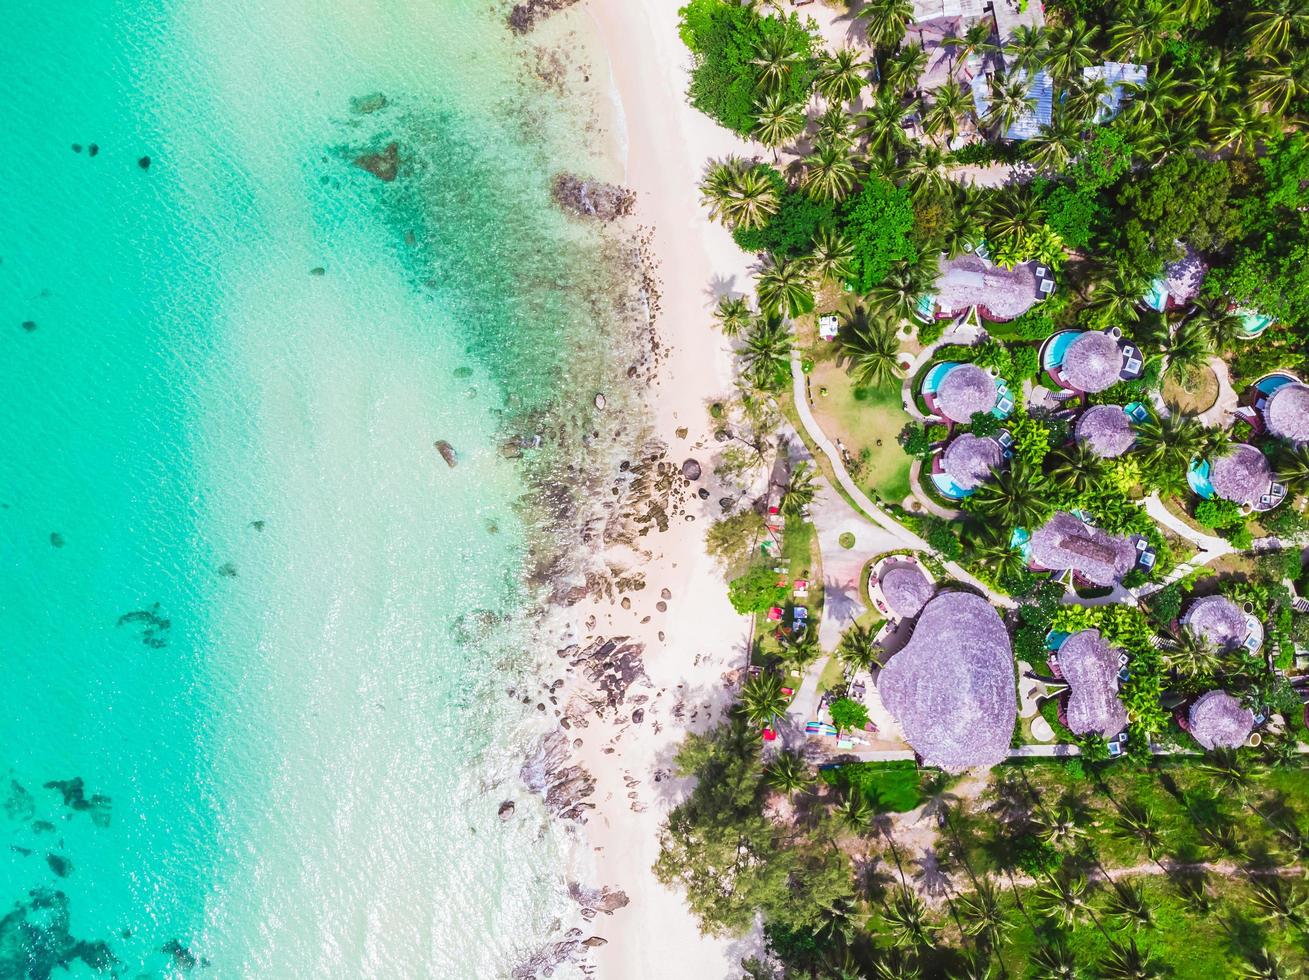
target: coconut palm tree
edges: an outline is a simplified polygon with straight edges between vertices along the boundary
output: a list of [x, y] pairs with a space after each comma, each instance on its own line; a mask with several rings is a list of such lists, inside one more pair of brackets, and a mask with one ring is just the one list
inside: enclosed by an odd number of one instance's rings
[[1193, 120], [1209, 123], [1216, 118], [1220, 110], [1238, 94], [1240, 85], [1236, 65], [1222, 60], [1220, 56], [1216, 56], [1198, 66], [1187, 80], [1186, 93], [1180, 103], [1180, 108]]
[[1036, 980], [1078, 980], [1087, 976], [1079, 967], [1076, 959], [1065, 938], [1061, 934], [1048, 942], [1040, 942], [1032, 954], [1031, 962]]
[[781, 656], [785, 662], [798, 672], [802, 672], [820, 656], [822, 652], [816, 630], [807, 630], [800, 634], [787, 637], [783, 640]]
[[810, 196], [823, 201], [838, 201], [844, 198], [853, 187], [856, 177], [855, 167], [846, 147], [836, 144], [818, 144], [811, 155], [804, 158], [805, 173], [800, 183]]
[[974, 892], [961, 898], [959, 904], [963, 919], [963, 930], [978, 940], [985, 948], [994, 949], [1000, 946], [1006, 933], [1015, 925], [1008, 915], [1001, 900], [999, 891], [988, 877], [977, 882]]
[[1123, 266], [1110, 266], [1106, 276], [1094, 280], [1088, 304], [1105, 323], [1134, 324], [1140, 317], [1138, 303], [1149, 286], [1137, 273]]
[[795, 39], [789, 22], [783, 21], [783, 30], [766, 34], [761, 39], [751, 63], [759, 69], [758, 84], [765, 92], [777, 92], [785, 87], [795, 67], [803, 61], [803, 56], [796, 49]]
[[987, 18], [979, 21], [968, 28], [962, 36], [950, 36], [943, 38], [942, 45], [951, 48], [953, 52], [952, 69], [954, 63], [960, 60], [966, 60], [975, 54], [984, 55], [998, 51], [999, 47], [991, 42], [991, 20]]
[[1045, 213], [1036, 195], [1027, 186], [1020, 185], [1005, 188], [992, 199], [987, 218], [987, 237], [998, 242], [1005, 239], [1012, 239], [1020, 243], [1045, 225]]
[[720, 299], [713, 313], [726, 337], [736, 337], [750, 326], [755, 318], [746, 298], [741, 296], [724, 295]]
[[1094, 914], [1087, 898], [1087, 879], [1083, 876], [1066, 876], [1061, 878], [1049, 877], [1038, 886], [1035, 893], [1037, 907], [1043, 915], [1058, 922], [1064, 929], [1072, 929]]
[[1098, 31], [1096, 27], [1078, 21], [1068, 27], [1052, 29], [1049, 35], [1049, 49], [1046, 61], [1047, 67], [1054, 78], [1065, 82], [1096, 60], [1096, 51], [1093, 42]]
[[1289, 494], [1309, 494], [1309, 445], [1282, 446], [1276, 458], [1276, 478], [1285, 485]]
[[888, 90], [882, 90], [877, 96], [868, 110], [857, 115], [863, 123], [857, 134], [868, 138], [869, 151], [884, 157], [892, 156], [896, 150], [909, 145], [910, 141], [905, 129], [905, 123], [916, 110], [916, 103], [907, 106], [896, 96]]
[[1151, 417], [1136, 426], [1136, 450], [1134, 454], [1141, 464], [1142, 470], [1158, 484], [1164, 481], [1170, 475], [1183, 479], [1192, 459], [1206, 458], [1215, 446], [1214, 436], [1193, 417], [1174, 412], [1164, 418]]
[[1201, 299], [1196, 304], [1191, 319], [1198, 322], [1208, 342], [1208, 346], [1215, 352], [1220, 354], [1232, 349], [1244, 335], [1243, 325], [1240, 317], [1230, 310], [1226, 299], [1213, 300]]
[[1052, 482], [1067, 493], [1078, 496], [1086, 494], [1104, 477], [1107, 467], [1104, 459], [1087, 443], [1075, 440], [1053, 453], [1050, 458], [1051, 465], [1049, 475]]
[[1256, 55], [1273, 58], [1289, 48], [1294, 39], [1303, 37], [1309, 27], [1309, 9], [1302, 0], [1266, 0], [1246, 14], [1246, 36], [1248, 48]]
[[1195, 126], [1179, 119], [1169, 121], [1159, 127], [1148, 129], [1139, 141], [1141, 152], [1150, 158], [1161, 161], [1170, 156], [1194, 151], [1207, 144], [1199, 136]]
[[928, 56], [922, 45], [915, 42], [905, 46], [887, 61], [883, 75], [884, 82], [894, 92], [902, 98], [916, 89], [928, 62]]
[[765, 770], [765, 783], [775, 791], [790, 796], [807, 789], [813, 781], [806, 763], [800, 753], [790, 752], [782, 752], [777, 755]]
[[775, 152], [793, 141], [804, 132], [807, 122], [803, 104], [788, 102], [784, 92], [770, 92], [765, 94], [757, 109], [757, 120], [754, 132], [757, 139]]
[[1176, 110], [1180, 100], [1181, 86], [1175, 74], [1169, 69], [1155, 70], [1155, 66], [1151, 66], [1151, 70], [1144, 82], [1124, 84], [1123, 89], [1128, 101], [1123, 112], [1128, 120], [1155, 128], [1161, 127], [1169, 115]]
[[914, 14], [912, 0], [874, 0], [855, 16], [866, 20], [866, 33], [869, 43], [879, 50], [890, 51], [896, 48], [904, 36], [908, 25], [912, 22]]
[[1027, 148], [1031, 162], [1039, 169], [1061, 171], [1082, 149], [1082, 124], [1069, 113], [1059, 111], [1054, 113], [1051, 123], [1042, 127], [1034, 138], [1028, 141]]
[[948, 192], [949, 183], [947, 162], [944, 152], [932, 142], [918, 145], [908, 158], [902, 170], [904, 177], [904, 184], [915, 198], [944, 196]]
[[1245, 962], [1237, 975], [1242, 980], [1284, 980], [1297, 976], [1300, 972], [1298, 968], [1285, 965], [1281, 956], [1264, 948], [1247, 953]]
[[1163, 377], [1184, 385], [1196, 376], [1214, 353], [1209, 341], [1208, 331], [1203, 323], [1190, 318], [1171, 328], [1165, 319], [1149, 332], [1147, 343], [1156, 349], [1158, 357], [1164, 365]]
[[969, 116], [973, 108], [972, 96], [957, 79], [950, 78], [931, 93], [932, 99], [923, 116], [923, 125], [929, 133], [935, 134], [945, 132], [951, 141], [957, 136], [961, 125]]
[[1260, 878], [1252, 883], [1250, 901], [1257, 911], [1257, 917], [1263, 921], [1276, 924], [1281, 927], [1302, 928], [1306, 925], [1306, 905], [1309, 900], [1294, 886], [1279, 878]]
[[1036, 110], [1037, 100], [1026, 77], [1022, 75], [1013, 75], [1005, 76], [995, 75], [991, 82], [991, 102], [986, 121], [987, 125], [992, 128], [998, 137], [1002, 137], [1017, 120]]
[[1173, 671], [1181, 678], [1188, 681], [1201, 681], [1214, 677], [1221, 662], [1216, 647], [1207, 639], [1189, 628], [1184, 627], [1169, 636], [1171, 643], [1170, 647], [1162, 651], [1162, 657], [1167, 667]]
[[771, 725], [775, 719], [784, 715], [788, 704], [788, 699], [782, 692], [782, 681], [778, 674], [767, 672], [750, 678], [743, 684], [740, 694], [739, 709], [749, 723], [757, 728]]
[[1022, 573], [1028, 564], [1027, 559], [1009, 543], [1007, 531], [997, 535], [988, 537], [973, 550], [972, 557], [973, 562], [991, 575], [995, 581], [1000, 582]]
[[755, 387], [762, 390], [771, 390], [782, 386], [789, 376], [792, 337], [784, 321], [774, 316], [765, 316], [758, 319], [746, 334], [744, 345], [740, 352], [746, 378]]
[[1045, 28], [1040, 26], [1021, 25], [1013, 29], [1009, 42], [1005, 47], [1006, 60], [1011, 70], [1020, 70], [1031, 73], [1043, 67], [1048, 47], [1048, 37]]
[[1099, 965], [1100, 975], [1105, 980], [1155, 980], [1165, 975], [1161, 966], [1138, 948], [1135, 939], [1129, 939], [1125, 945], [1110, 941], [1109, 952]]
[[817, 926], [814, 931], [815, 937], [826, 945], [847, 946], [852, 942], [857, 931], [854, 919], [857, 910], [853, 897], [841, 895], [819, 905]]
[[876, 642], [875, 633], [868, 627], [853, 623], [842, 636], [837, 649], [837, 655], [844, 664], [856, 670], [868, 670], [878, 659], [881, 651]]
[[761, 228], [777, 211], [779, 202], [777, 188], [767, 168], [753, 166], [743, 161], [731, 160], [711, 167], [701, 185], [703, 203], [709, 207], [711, 215], [730, 228]]
[[1084, 124], [1096, 121], [1105, 107], [1106, 101], [1113, 91], [1113, 85], [1105, 78], [1087, 78], [1079, 76], [1069, 82], [1062, 108], [1073, 118]]
[[862, 60], [858, 51], [850, 47], [845, 47], [820, 59], [814, 81], [815, 88], [830, 104], [854, 102], [867, 84], [867, 75], [872, 65]]
[[877, 388], [893, 383], [898, 377], [898, 364], [899, 340], [893, 326], [883, 321], [856, 315], [849, 321], [840, 341], [842, 355], [846, 361], [848, 372], [856, 385], [867, 388]]
[[1306, 62], [1303, 55], [1291, 58], [1284, 58], [1274, 62], [1260, 65], [1252, 71], [1249, 80], [1247, 107], [1253, 110], [1263, 109], [1279, 115], [1285, 113], [1293, 101], [1305, 95]]
[[1056, 847], [1070, 847], [1088, 835], [1081, 816], [1068, 802], [1063, 802], [1051, 810], [1040, 811], [1036, 816], [1038, 828], [1037, 833], [1046, 843]]
[[907, 321], [915, 314], [920, 298], [931, 289], [939, 274], [939, 261], [936, 253], [927, 253], [915, 261], [904, 260], [894, 263], [884, 280], [871, 289], [868, 296], [872, 304], [888, 315]]
[[1230, 147], [1235, 153], [1241, 154], [1253, 151], [1256, 145], [1272, 136], [1279, 128], [1264, 112], [1243, 106], [1234, 106], [1227, 109], [1210, 127], [1209, 131], [1218, 149]]
[[816, 487], [814, 483], [815, 473], [810, 463], [803, 462], [796, 465], [790, 474], [780, 499], [780, 510], [786, 517], [797, 518], [802, 517], [806, 508], [811, 504], [816, 494]]
[[908, 951], [893, 947], [880, 955], [874, 964], [874, 975], [877, 980], [921, 980], [922, 976], [921, 968], [913, 951]]
[[841, 104], [832, 103], [816, 118], [815, 142], [843, 146], [847, 149], [853, 145], [855, 138], [855, 119]]
[[1155, 61], [1162, 50], [1166, 37], [1164, 13], [1159, 8], [1142, 5], [1133, 9], [1129, 15], [1113, 24], [1108, 30], [1109, 46], [1106, 53], [1113, 59], [1132, 62]]
[[821, 227], [813, 241], [811, 263], [814, 272], [823, 280], [846, 281], [854, 278], [853, 257], [853, 248], [849, 240], [841, 231]]
[[861, 835], [868, 831], [873, 815], [873, 808], [862, 791], [854, 789], [849, 791], [841, 801], [834, 807], [834, 812], [842, 826], [853, 833]]
[[1167, 838], [1164, 830], [1158, 823], [1152, 811], [1135, 801], [1129, 801], [1118, 808], [1118, 812], [1114, 821], [1110, 828], [1110, 832], [1120, 838], [1142, 846], [1150, 858], [1158, 864], [1162, 870], [1166, 870], [1157, 858], [1166, 845]]
[[896, 946], [918, 948], [930, 946], [934, 938], [935, 928], [928, 921], [926, 908], [919, 896], [907, 888], [898, 888], [889, 906], [883, 912], [883, 918], [889, 929], [892, 943]]
[[793, 317], [809, 311], [813, 306], [813, 283], [809, 266], [802, 260], [774, 257], [756, 277], [756, 287], [760, 306], [763, 310]]
[[1053, 511], [1048, 481], [1037, 467], [1020, 459], [1015, 459], [1009, 469], [997, 472], [993, 479], [983, 484], [967, 501], [967, 509], [983, 516], [995, 519], [1010, 529], [1017, 527], [1034, 528], [1043, 525]]
[[1127, 927], [1137, 930], [1154, 927], [1153, 910], [1140, 885], [1129, 881], [1112, 882], [1105, 908], [1106, 912]]

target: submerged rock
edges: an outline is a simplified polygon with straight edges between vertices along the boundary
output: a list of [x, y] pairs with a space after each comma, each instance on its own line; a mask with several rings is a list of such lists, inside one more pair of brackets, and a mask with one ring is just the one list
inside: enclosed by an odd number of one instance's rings
[[73, 867], [72, 863], [69, 859], [49, 852], [46, 856], [46, 861], [52, 872], [58, 877], [65, 878], [72, 873]]
[[452, 445], [448, 442], [444, 440], [438, 440], [433, 445], [450, 468], [454, 468], [457, 464], [457, 455]]
[[319, 266], [309, 269], [309, 275], [317, 277], [321, 277], [325, 275], [326, 271], [325, 267]]
[[52, 547], [57, 548], [62, 548], [65, 544], [65, 538], [60, 532], [51, 532], [49, 539]]
[[142, 156], [138, 161], [138, 166], [143, 170], [148, 170], [152, 164], [151, 158], [148, 156]]
[[10, 779], [10, 791], [4, 802], [4, 813], [10, 820], [25, 822], [33, 817], [35, 810], [35, 802], [30, 792], [17, 781]]
[[26, 902], [18, 901], [0, 921], [0, 976], [43, 980], [70, 972], [75, 962], [80, 960], [91, 971], [111, 970], [118, 962], [105, 942], [79, 940], [70, 933], [69, 898], [62, 892], [50, 889], [29, 890]]
[[62, 796], [65, 807], [77, 812], [88, 812], [95, 826], [104, 827], [109, 826], [112, 809], [112, 802], [109, 796], [102, 794], [95, 794], [86, 798], [84, 781], [80, 776], [67, 780], [52, 780], [43, 784], [43, 788], [57, 790]]
[[515, 33], [522, 34], [531, 31], [539, 20], [550, 14], [566, 8], [577, 2], [577, 0], [526, 0], [515, 5], [509, 15], [508, 22], [510, 27]]
[[392, 182], [397, 178], [399, 163], [399, 148], [397, 142], [391, 142], [381, 152], [361, 154], [353, 160], [353, 165], [370, 173], [384, 182]]
[[29, 333], [34, 332], [37, 328], [36, 322], [31, 320], [27, 320], [22, 322], [21, 326], [24, 331]]
[[588, 180], [569, 174], [560, 174], [555, 177], [552, 188], [552, 198], [562, 209], [577, 216], [592, 218], [607, 222], [629, 215], [635, 203], [635, 193], [625, 188], [599, 181]]
[[171, 621], [159, 615], [160, 607], [159, 603], [155, 603], [147, 609], [128, 612], [119, 617], [117, 626], [141, 624], [143, 645], [156, 649], [165, 647], [167, 643], [167, 634], [171, 627]]
[[497, 812], [498, 817], [502, 822], [506, 822], [513, 817], [517, 805], [511, 800], [505, 800], [500, 805]]
[[606, 396], [602, 393], [596, 393], [594, 400], [595, 407], [599, 410], [603, 410], [606, 408], [607, 402]]
[[350, 110], [356, 114], [370, 114], [387, 107], [388, 101], [383, 93], [378, 92], [356, 97], [352, 97], [350, 101]]

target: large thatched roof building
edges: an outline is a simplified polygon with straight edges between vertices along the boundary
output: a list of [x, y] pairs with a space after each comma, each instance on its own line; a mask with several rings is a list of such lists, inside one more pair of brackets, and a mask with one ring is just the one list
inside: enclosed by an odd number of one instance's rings
[[1226, 748], [1237, 748], [1245, 744], [1253, 730], [1254, 716], [1250, 710], [1242, 705], [1238, 699], [1225, 691], [1215, 690], [1202, 695], [1191, 705], [1188, 715], [1188, 726], [1191, 734], [1205, 749]]
[[1246, 615], [1236, 603], [1223, 595], [1210, 595], [1193, 600], [1181, 619], [1181, 624], [1202, 639], [1213, 645], [1220, 652], [1234, 649], [1244, 644], [1249, 631]]
[[936, 765], [952, 771], [997, 764], [1007, 756], [1017, 713], [1014, 665], [1010, 638], [998, 614], [983, 598], [967, 592], [948, 592], [936, 596], [924, 606], [908, 644], [890, 659], [876, 682], [884, 704], [900, 723], [906, 738], [926, 765]]
[[1271, 435], [1296, 445], [1309, 442], [1309, 386], [1297, 382], [1280, 386], [1269, 395], [1263, 409], [1263, 415], [1266, 428]]
[[1072, 514], [1061, 511], [1055, 513], [1047, 523], [1032, 533], [1030, 544], [1031, 563], [1036, 567], [1057, 571], [1072, 570], [1088, 582], [1105, 587], [1116, 585], [1136, 564], [1137, 552], [1130, 540], [1109, 534], [1088, 524]]
[[1038, 298], [1038, 283], [1034, 268], [1029, 264], [1019, 265], [1012, 269], [1004, 269], [974, 254], [965, 254], [941, 261], [940, 275], [935, 287], [936, 300], [942, 315], [956, 316], [976, 306], [986, 319], [1004, 321], [1016, 318], [1034, 305]]
[[1101, 458], [1115, 458], [1127, 452], [1133, 445], [1136, 437], [1129, 417], [1122, 407], [1115, 405], [1097, 405], [1089, 408], [1080, 416], [1074, 428], [1074, 436], [1079, 442], [1089, 446]]
[[1262, 452], [1254, 446], [1243, 443], [1237, 445], [1226, 455], [1211, 460], [1208, 477], [1210, 485], [1218, 496], [1233, 502], [1258, 509], [1267, 509], [1263, 499], [1269, 495], [1272, 487], [1273, 476], [1269, 462]]
[[972, 491], [991, 479], [994, 473], [1002, 468], [1004, 460], [1000, 445], [993, 438], [976, 436], [970, 433], [964, 433], [952, 440], [941, 455], [941, 469], [962, 490]]
[[906, 562], [890, 562], [881, 571], [878, 584], [891, 613], [900, 618], [911, 618], [918, 615], [936, 590], [936, 584], [927, 576], [919, 565]]
[[1055, 658], [1058, 672], [1068, 683], [1070, 688], [1065, 713], [1067, 726], [1074, 733], [1080, 735], [1096, 733], [1110, 740], [1127, 726], [1127, 714], [1118, 697], [1119, 653], [1107, 644], [1097, 629], [1087, 629], [1074, 634], [1066, 639], [1059, 648]]

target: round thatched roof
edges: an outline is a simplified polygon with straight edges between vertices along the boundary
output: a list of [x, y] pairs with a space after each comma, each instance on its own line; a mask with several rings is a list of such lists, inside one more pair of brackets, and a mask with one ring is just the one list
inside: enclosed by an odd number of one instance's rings
[[1266, 457], [1256, 447], [1246, 444], [1237, 444], [1229, 454], [1212, 460], [1208, 479], [1219, 497], [1244, 505], [1255, 506], [1263, 495], [1268, 493], [1272, 482], [1271, 468]]
[[942, 378], [934, 395], [937, 408], [950, 421], [965, 424], [970, 423], [974, 413], [991, 411], [997, 403], [998, 395], [995, 379], [990, 373], [974, 364], [967, 363], [954, 366]]
[[941, 464], [943, 470], [963, 490], [974, 490], [992, 477], [993, 472], [1001, 468], [1003, 456], [1000, 446], [995, 440], [964, 433], [952, 440], [942, 455]]
[[1071, 687], [1065, 715], [1069, 729], [1077, 735], [1096, 733], [1108, 739], [1116, 736], [1127, 724], [1126, 712], [1118, 697], [1119, 653], [1103, 640], [1099, 630], [1090, 629], [1078, 632], [1067, 638], [1057, 652], [1058, 670]]
[[1309, 386], [1299, 383], [1281, 385], [1269, 397], [1263, 412], [1269, 434], [1295, 444], [1309, 442]]
[[1237, 647], [1243, 643], [1247, 635], [1246, 615], [1237, 604], [1223, 595], [1211, 595], [1194, 600], [1180, 621], [1183, 625], [1221, 651]]
[[878, 585], [892, 613], [901, 618], [916, 617], [935, 591], [936, 585], [918, 565], [905, 562], [897, 562], [885, 567], [881, 573]]
[[1059, 571], [1074, 570], [1089, 581], [1101, 586], [1113, 586], [1136, 565], [1136, 548], [1129, 539], [1116, 536], [1090, 526], [1074, 515], [1059, 510], [1047, 523], [1033, 532], [1030, 541], [1031, 562], [1042, 568]]
[[936, 765], [952, 771], [997, 764], [1007, 756], [1017, 712], [1014, 664], [1009, 636], [997, 612], [982, 598], [971, 593], [949, 592], [937, 595], [924, 606], [908, 644], [894, 655], [876, 681], [884, 704], [901, 724], [907, 740], [927, 765]]
[[1191, 735], [1207, 750], [1221, 747], [1237, 748], [1245, 744], [1253, 730], [1254, 718], [1253, 713], [1241, 704], [1237, 698], [1222, 690], [1213, 690], [1199, 697], [1190, 707], [1188, 717]]
[[1135, 443], [1135, 434], [1127, 414], [1119, 405], [1098, 405], [1088, 408], [1081, 416], [1074, 427], [1074, 436], [1078, 441], [1087, 445], [1103, 458], [1115, 458], [1126, 452]]
[[1107, 389], [1119, 380], [1123, 359], [1117, 339], [1109, 334], [1101, 331], [1087, 331], [1075, 338], [1066, 349], [1060, 369], [1063, 378], [1072, 389], [1092, 393]]

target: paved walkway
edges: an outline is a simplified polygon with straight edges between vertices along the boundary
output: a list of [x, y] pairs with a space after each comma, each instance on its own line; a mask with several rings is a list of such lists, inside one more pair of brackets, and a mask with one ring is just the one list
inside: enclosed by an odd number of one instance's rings
[[911, 500], [917, 503], [921, 508], [929, 513], [947, 520], [955, 520], [964, 516], [963, 510], [945, 508], [936, 502], [921, 488], [921, 471], [923, 464], [922, 460], [915, 458], [911, 464], [909, 477], [911, 493]]
[[918, 409], [912, 386], [917, 373], [934, 357], [936, 350], [943, 345], [950, 344], [972, 345], [985, 335], [985, 330], [975, 323], [965, 320], [957, 321], [948, 326], [938, 340], [926, 346], [913, 360], [906, 370], [905, 378], [902, 384], [902, 401], [904, 409], [912, 418], [924, 423], [931, 420]]
[[[814, 419], [806, 394], [805, 381], [798, 352], [793, 350], [791, 358], [794, 400], [798, 416], [809, 437], [825, 455], [831, 465], [841, 487], [866, 517], [893, 535], [904, 547], [933, 554], [933, 549], [922, 538], [910, 531], [876, 505], [854, 482], [848, 473], [837, 450]], [[954, 578], [979, 590], [993, 603], [1006, 608], [1015, 608], [1016, 604], [1010, 597], [998, 594], [956, 563], [948, 562], [944, 566]]]
[[1181, 537], [1191, 542], [1201, 551], [1214, 553], [1214, 557], [1229, 553], [1234, 550], [1230, 542], [1223, 538], [1201, 532], [1191, 526], [1168, 510], [1156, 491], [1144, 500], [1145, 511], [1158, 523], [1168, 528]]
[[[824, 601], [819, 628], [820, 645], [824, 650], [833, 651], [845, 629], [867, 609], [862, 589], [861, 572], [866, 563], [878, 555], [905, 547], [899, 538], [884, 528], [871, 524], [823, 480], [819, 482], [819, 490], [810, 508], [822, 558]], [[855, 536], [854, 548], [843, 548], [838, 540], [844, 532]]]

